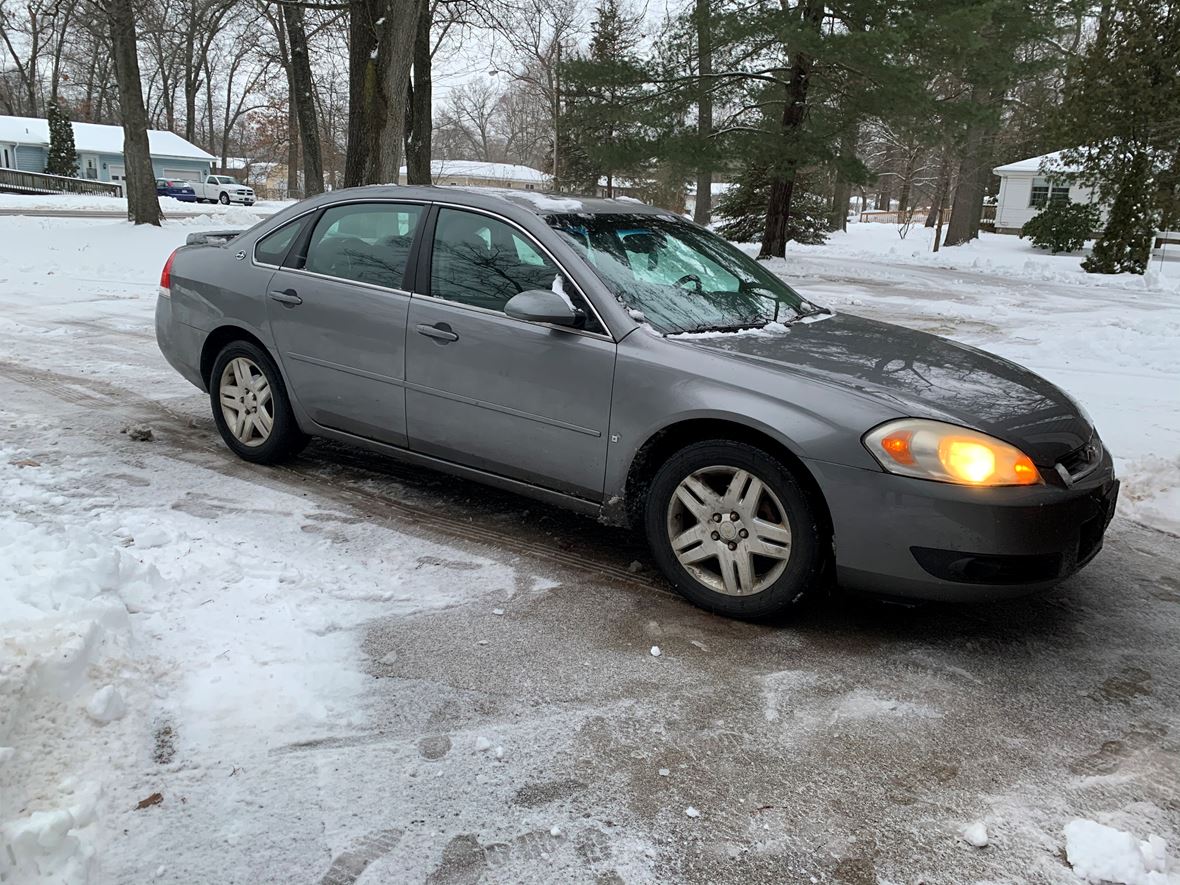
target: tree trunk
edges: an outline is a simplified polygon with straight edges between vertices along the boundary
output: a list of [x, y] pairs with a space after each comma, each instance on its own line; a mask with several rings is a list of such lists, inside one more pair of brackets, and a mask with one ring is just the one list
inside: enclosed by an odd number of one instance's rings
[[196, 142], [196, 97], [201, 85], [199, 65], [195, 49], [195, 23], [190, 19], [190, 27], [185, 37], [184, 54], [185, 138], [188, 142]]
[[900, 185], [899, 200], [899, 222], [906, 218], [910, 205], [914, 172], [915, 155], [911, 152], [906, 153]]
[[[849, 206], [852, 195], [852, 183], [843, 172], [837, 172], [833, 193], [833, 199], [829, 219], [830, 228], [835, 231], [846, 231]], [[842, 133], [839, 148], [839, 158], [842, 163], [849, 163], [855, 158], [858, 135], [858, 127], [854, 124]]]
[[147, 117], [143, 99], [137, 52], [134, 14], [131, 0], [107, 0], [105, 8], [112, 42], [112, 54], [123, 122], [125, 171], [125, 187], [130, 219], [136, 224], [161, 225], [161, 212], [157, 195], [147, 132]]
[[376, 152], [370, 155], [366, 183], [395, 183], [399, 180], [403, 142], [405, 134], [407, 87], [413, 60], [413, 50], [417, 35], [417, 22], [422, 5], [420, 0], [387, 0], [378, 55], [385, 57], [378, 88], [384, 101], [377, 102], [377, 107], [384, 110], [377, 121], [375, 136]]
[[990, 143], [987, 130], [983, 124], [973, 124], [968, 130], [964, 153], [960, 162], [958, 179], [954, 194], [951, 214], [943, 246], [948, 247], [962, 245], [978, 237], [987, 178], [990, 173]]
[[432, 87], [432, 66], [430, 41], [431, 19], [429, 0], [422, 0], [414, 46], [413, 67], [413, 80], [408, 101], [406, 150], [407, 184], [431, 185]]
[[[797, 171], [796, 162], [793, 158], [785, 168], [772, 176], [767, 211], [767, 218], [758, 258], [784, 257], [787, 238], [787, 226]], [[783, 144], [788, 146], [804, 122], [806, 115], [806, 101], [813, 58], [806, 53], [795, 51], [780, 127]], [[815, 0], [805, 0], [801, 8], [802, 19], [805, 25], [818, 31], [821, 23], [823, 7]]]
[[698, 72], [699, 76], [697, 103], [698, 119], [697, 123], [699, 146], [702, 162], [698, 167], [696, 192], [693, 219], [697, 224], [706, 225], [712, 220], [712, 186], [713, 180], [710, 144], [713, 126], [712, 66], [712, 29], [710, 0], [696, 0], [696, 20], [698, 51]]
[[291, 82], [295, 88], [291, 103], [295, 106], [302, 150], [304, 179], [303, 194], [304, 198], [324, 192], [322, 158], [311, 68], [303, 16], [303, 7], [284, 3], [282, 7], [290, 51]]
[[405, 132], [408, 85], [422, 0], [353, 0], [350, 4], [350, 113], [344, 186], [398, 182]]
[[349, 113], [344, 180], [345, 188], [365, 184], [370, 153], [375, 150], [374, 137], [377, 122], [370, 116], [376, 112], [379, 54], [379, 27], [376, 22], [383, 17], [385, 6], [383, 0], [351, 0], [349, 7]]
[[935, 227], [940, 209], [946, 198], [950, 183], [950, 164], [948, 156], [944, 153], [940, 165], [935, 193], [924, 225], [927, 228]]

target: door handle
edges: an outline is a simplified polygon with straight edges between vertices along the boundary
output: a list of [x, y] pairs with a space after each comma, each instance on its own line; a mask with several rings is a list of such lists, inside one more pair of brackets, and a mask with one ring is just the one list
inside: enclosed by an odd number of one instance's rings
[[459, 335], [453, 331], [445, 324], [432, 325], [424, 324], [417, 324], [416, 331], [420, 334], [432, 338], [444, 343], [453, 342], [459, 340]]
[[269, 292], [269, 297], [274, 300], [285, 304], [294, 305], [302, 304], [302, 298], [291, 288], [286, 290], [273, 290]]

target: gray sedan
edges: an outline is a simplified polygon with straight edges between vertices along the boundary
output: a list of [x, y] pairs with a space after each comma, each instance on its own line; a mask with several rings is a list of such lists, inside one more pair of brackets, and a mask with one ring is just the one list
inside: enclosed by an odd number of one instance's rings
[[182, 375], [210, 395], [215, 422], [229, 449], [248, 461], [270, 463], [295, 455], [312, 435], [334, 439], [525, 494], [645, 533], [662, 572], [685, 597], [711, 610], [748, 619], [782, 614], [829, 583], [897, 597], [946, 600], [992, 598], [1047, 587], [1076, 571], [1098, 552], [1118, 494], [1111, 459], [1083, 410], [1055, 386], [1007, 360], [933, 336], [828, 310], [810, 302], [731, 244], [677, 216], [632, 202], [554, 197], [522, 192], [384, 186], [337, 191], [296, 204], [243, 233], [196, 234], [170, 257], [162, 275], [156, 318], [159, 348]]

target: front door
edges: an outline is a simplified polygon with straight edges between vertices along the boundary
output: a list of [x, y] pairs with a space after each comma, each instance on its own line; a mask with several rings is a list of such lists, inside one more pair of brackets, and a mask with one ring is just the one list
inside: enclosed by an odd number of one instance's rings
[[82, 177], [91, 180], [98, 180], [99, 176], [98, 171], [98, 158], [94, 155], [83, 155]]
[[0, 145], [0, 168], [4, 168], [15, 169], [15, 146], [4, 145]]
[[[609, 416], [616, 350], [614, 342], [547, 253], [522, 230], [491, 215], [441, 207], [432, 239], [428, 293], [415, 293], [410, 304], [406, 350], [406, 405], [410, 448], [416, 451], [593, 500], [603, 492]], [[527, 289], [549, 289], [557, 285], [588, 314], [587, 326], [579, 331], [513, 319], [502, 312], [509, 297]]]
[[406, 443], [404, 375], [404, 342], [410, 296], [403, 281], [416, 232], [425, 210], [421, 204], [373, 202], [336, 205], [322, 211], [308, 238], [303, 237], [271, 279], [267, 299], [270, 328], [294, 398], [313, 421], [325, 427], [400, 446]]

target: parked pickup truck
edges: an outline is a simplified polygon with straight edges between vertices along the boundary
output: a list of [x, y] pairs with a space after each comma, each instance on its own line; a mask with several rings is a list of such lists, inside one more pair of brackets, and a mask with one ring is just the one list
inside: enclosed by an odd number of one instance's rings
[[198, 202], [219, 202], [223, 204], [238, 203], [248, 206], [255, 204], [255, 195], [252, 189], [241, 184], [231, 176], [217, 175], [206, 175], [197, 182], [193, 183]]

